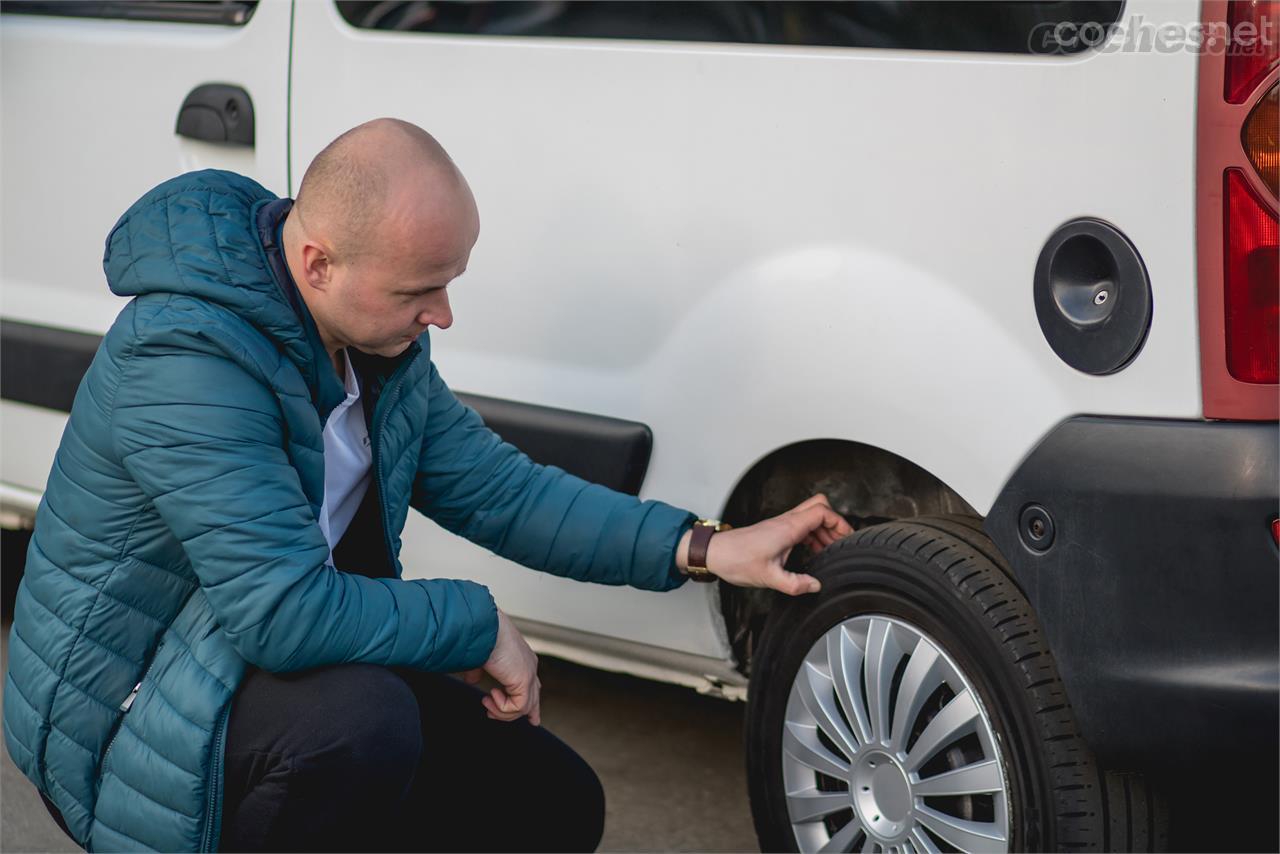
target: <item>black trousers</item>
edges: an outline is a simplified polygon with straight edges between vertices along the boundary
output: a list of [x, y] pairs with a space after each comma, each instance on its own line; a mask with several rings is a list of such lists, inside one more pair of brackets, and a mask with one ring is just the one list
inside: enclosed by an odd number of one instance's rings
[[594, 851], [604, 831], [604, 794], [598, 778], [586, 762], [551, 733], [522, 719], [511, 723], [488, 719], [480, 702], [482, 691], [446, 675], [363, 664], [351, 664], [276, 675], [251, 667], [233, 702], [226, 741], [221, 851]]
[[[228, 726], [220, 849], [226, 851], [595, 851], [604, 830], [604, 797], [600, 782], [588, 764], [554, 735], [521, 719], [510, 723], [488, 719], [480, 700], [484, 693], [447, 675], [365, 664], [350, 664], [277, 675], [250, 667], [233, 701]], [[387, 552], [376, 485], [372, 485], [333, 555], [339, 569], [375, 577], [393, 577], [395, 564]], [[370, 412], [375, 397], [363, 395]]]

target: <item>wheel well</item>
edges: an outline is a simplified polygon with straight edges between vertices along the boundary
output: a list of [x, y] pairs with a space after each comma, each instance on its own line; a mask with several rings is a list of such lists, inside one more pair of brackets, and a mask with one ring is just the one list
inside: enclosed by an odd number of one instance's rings
[[[961, 513], [976, 516], [977, 512], [959, 495], [931, 473], [903, 457], [871, 445], [846, 440], [811, 440], [780, 448], [755, 463], [734, 488], [722, 513], [723, 520], [740, 528], [790, 509], [815, 493], [824, 493], [833, 507], [857, 529], [887, 521], [929, 514]], [[768, 613], [779, 594], [771, 591], [720, 584], [720, 602], [737, 669], [749, 676], [751, 657]], [[809, 558], [806, 550], [796, 548], [788, 561], [788, 569], [799, 569]]]

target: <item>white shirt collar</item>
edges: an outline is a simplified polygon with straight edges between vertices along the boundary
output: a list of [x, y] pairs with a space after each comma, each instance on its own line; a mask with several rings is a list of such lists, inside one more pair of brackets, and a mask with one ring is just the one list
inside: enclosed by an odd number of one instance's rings
[[345, 374], [344, 385], [348, 401], [352, 401], [359, 398], [360, 390], [356, 374], [351, 360], [347, 354], [347, 349], [343, 347], [343, 358], [345, 366]]

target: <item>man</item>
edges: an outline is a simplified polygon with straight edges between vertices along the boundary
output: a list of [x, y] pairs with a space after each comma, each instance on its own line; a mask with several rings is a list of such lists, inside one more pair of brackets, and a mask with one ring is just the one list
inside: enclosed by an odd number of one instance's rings
[[[756, 526], [713, 534], [685, 510], [620, 494], [533, 462], [485, 428], [476, 413], [458, 402], [430, 362], [428, 328], [452, 325], [447, 286], [465, 270], [480, 228], [475, 201], [462, 175], [432, 136], [407, 122], [382, 118], [342, 134], [311, 163], [294, 204], [233, 173], [207, 169], [165, 181], [132, 205], [108, 235], [104, 266], [112, 291], [133, 298], [113, 324], [80, 387], [42, 502], [15, 613], [4, 697], [4, 735], [9, 751], [72, 838], [90, 849], [592, 849], [600, 838], [604, 805], [597, 778], [576, 754], [541, 728], [536, 656], [483, 587], [469, 581], [401, 579], [398, 538], [410, 506], [456, 533], [528, 566], [583, 580], [666, 591], [682, 583], [691, 558], [727, 582], [797, 593], [817, 591], [817, 581], [781, 567], [794, 545], [820, 549], [852, 531], [821, 496]], [[498, 684], [487, 695], [444, 674], [463, 671], [473, 683], [483, 670]]]

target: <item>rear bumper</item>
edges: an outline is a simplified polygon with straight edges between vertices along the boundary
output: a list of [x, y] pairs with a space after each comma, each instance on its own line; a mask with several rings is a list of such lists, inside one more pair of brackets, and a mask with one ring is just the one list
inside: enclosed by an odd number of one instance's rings
[[1009, 480], [984, 525], [1006, 558], [1043, 625], [1083, 732], [1102, 762], [1112, 768], [1167, 770], [1243, 757], [1275, 763], [1280, 729], [1280, 556], [1269, 529], [1280, 504], [1280, 428], [1276, 423], [1218, 422], [1081, 417], [1065, 420], [1038, 445]]

